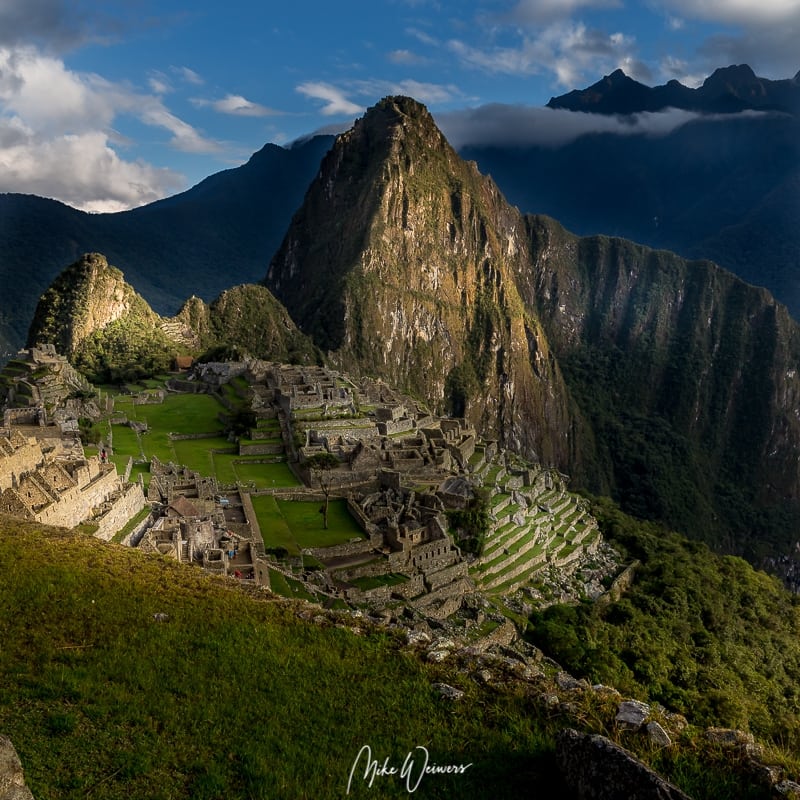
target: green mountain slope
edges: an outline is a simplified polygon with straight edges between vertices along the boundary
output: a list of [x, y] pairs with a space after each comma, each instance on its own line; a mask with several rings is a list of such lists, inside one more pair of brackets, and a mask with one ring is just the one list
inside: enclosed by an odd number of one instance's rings
[[88, 377], [97, 382], [115, 383], [167, 371], [176, 355], [189, 354], [196, 356], [222, 357], [233, 352], [286, 362], [313, 363], [318, 356], [310, 341], [298, 331], [285, 310], [263, 286], [253, 284], [237, 286], [224, 292], [209, 306], [197, 297], [189, 298], [174, 318], [161, 318], [126, 281], [121, 271], [109, 265], [104, 255], [92, 253], [85, 255], [62, 272], [40, 299], [28, 335], [29, 347], [41, 342], [54, 344], [58, 352], [64, 354]]
[[580, 482], [596, 491], [611, 491], [628, 510], [642, 517], [662, 519], [697, 538], [722, 545], [756, 560], [779, 541], [784, 552], [792, 546], [800, 489], [797, 454], [800, 449], [800, 427], [795, 410], [800, 400], [800, 331], [785, 309], [764, 290], [752, 287], [708, 262], [688, 262], [664, 251], [654, 251], [617, 238], [572, 236], [551, 219], [536, 217], [528, 218], [536, 261], [523, 296], [537, 308], [571, 391], [594, 430], [594, 460], [587, 458], [576, 472]]

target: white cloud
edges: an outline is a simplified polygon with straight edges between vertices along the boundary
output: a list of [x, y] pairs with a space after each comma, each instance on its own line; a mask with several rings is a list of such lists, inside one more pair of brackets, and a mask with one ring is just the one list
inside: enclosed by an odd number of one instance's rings
[[109, 145], [107, 137], [99, 131], [45, 138], [39, 136], [17, 118], [0, 120], [0, 191], [32, 193], [57, 199], [86, 211], [118, 211], [152, 202], [180, 189], [185, 185], [185, 178], [172, 170], [155, 168], [147, 163], [123, 161]]
[[148, 84], [152, 92], [159, 95], [167, 94], [172, 92], [173, 88], [167, 76], [156, 70], [152, 70], [148, 79]]
[[440, 44], [439, 40], [424, 31], [417, 28], [406, 28], [406, 33], [419, 41], [423, 44], [433, 47], [438, 47]]
[[665, 6], [678, 12], [686, 18], [699, 19], [723, 23], [745, 25], [772, 25], [791, 20], [797, 21], [800, 14], [800, 4], [795, 0], [743, 0], [661, 0]]
[[159, 100], [155, 99], [150, 102], [146, 102], [139, 115], [142, 121], [150, 125], [164, 128], [172, 134], [170, 145], [180, 151], [190, 153], [210, 153], [219, 152], [222, 148], [219, 142], [206, 138], [196, 129], [172, 113], [159, 101]]
[[573, 88], [588, 79], [596, 80], [599, 74], [610, 72], [621, 67], [632, 77], [642, 80], [650, 79], [649, 69], [635, 58], [635, 39], [618, 32], [608, 34], [598, 30], [587, 28], [583, 23], [565, 22], [553, 22], [533, 36], [524, 36], [517, 47], [498, 47], [486, 49], [472, 47], [459, 40], [448, 41], [448, 47], [465, 65], [492, 73], [512, 75], [521, 77], [552, 72], [560, 86]]
[[325, 104], [321, 110], [322, 115], [330, 116], [339, 114], [352, 116], [363, 113], [364, 108], [348, 100], [343, 91], [327, 83], [321, 82], [307, 82], [297, 86], [296, 91], [312, 99], [324, 101]]
[[430, 104], [441, 104], [450, 102], [463, 96], [455, 85], [445, 85], [418, 81], [411, 79], [396, 81], [374, 80], [364, 81], [357, 81], [352, 84], [353, 90], [360, 96], [367, 98], [372, 102], [389, 95], [402, 95], [411, 97], [423, 103]]
[[708, 75], [704, 73], [693, 71], [692, 67], [687, 61], [671, 56], [666, 56], [659, 64], [661, 74], [668, 80], [673, 79], [677, 80], [685, 86], [693, 88], [699, 87]]
[[747, 63], [761, 76], [773, 78], [784, 78], [793, 76], [800, 66], [800, 2], [796, 0], [692, 0], [660, 0], [660, 4], [669, 16], [674, 14], [684, 20], [726, 26], [726, 30], [708, 35], [698, 48], [693, 72], [709, 72], [718, 67], [733, 64]]
[[408, 65], [415, 66], [424, 65], [430, 63], [430, 59], [413, 52], [407, 49], [392, 50], [386, 57], [392, 63], [400, 65]]
[[184, 81], [193, 85], [204, 85], [204, 80], [196, 71], [184, 66], [174, 66], [171, 70]]
[[170, 144], [178, 150], [195, 153], [217, 152], [221, 146], [169, 111], [159, 96], [138, 91], [126, 84], [113, 83], [97, 75], [71, 71], [57, 58], [30, 46], [0, 48], [0, 190], [34, 192], [90, 210], [115, 210], [153, 201], [182, 186], [185, 181], [178, 173], [139, 161], [124, 160], [115, 148], [129, 144], [113, 130], [114, 120], [121, 115], [133, 115], [146, 124], [164, 129], [171, 135]]
[[[697, 113], [678, 109], [667, 109], [657, 112], [645, 112], [629, 115], [604, 115], [550, 108], [491, 104], [467, 110], [434, 114], [437, 124], [453, 147], [457, 149], [467, 146], [493, 145], [513, 147], [534, 146], [557, 147], [590, 133], [605, 133], [628, 136], [633, 135], [664, 136], [701, 116]], [[703, 120], [730, 120], [730, 115], [702, 115]], [[742, 112], [743, 118], [760, 116], [758, 112]]]
[[34, 39], [46, 41], [55, 47], [67, 47], [84, 39], [87, 35], [90, 16], [80, 2], [69, 3], [65, 0], [0, 0], [0, 45], [13, 45]]
[[217, 100], [210, 100], [195, 98], [190, 101], [197, 107], [209, 107], [218, 112], [238, 116], [262, 117], [281, 114], [281, 112], [248, 100], [241, 95], [228, 94], [224, 98]]

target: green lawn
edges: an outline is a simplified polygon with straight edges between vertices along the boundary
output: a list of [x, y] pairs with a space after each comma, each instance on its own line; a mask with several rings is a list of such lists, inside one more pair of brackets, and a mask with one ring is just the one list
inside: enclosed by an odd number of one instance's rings
[[130, 455], [135, 459], [140, 458], [140, 449], [139, 440], [136, 432], [126, 425], [111, 425], [113, 444], [113, 448], [115, 459], [123, 456], [125, 462]]
[[408, 576], [392, 573], [384, 575], [351, 579], [349, 582], [363, 591], [385, 585], [390, 586], [397, 585], [408, 581]]
[[346, 542], [355, 537], [363, 537], [363, 533], [348, 511], [344, 500], [331, 500], [329, 510], [329, 528], [325, 531], [320, 510], [321, 502], [299, 502], [277, 499], [271, 495], [252, 496], [253, 503], [266, 549], [283, 547], [292, 555], [299, 555], [305, 547], [323, 547]]
[[179, 463], [199, 472], [203, 475], [214, 475], [214, 462], [212, 449], [224, 449], [233, 447], [225, 437], [218, 436], [216, 437], [199, 439], [172, 440], [172, 446], [174, 453], [174, 460]]
[[222, 424], [217, 415], [226, 410], [213, 396], [206, 394], [168, 394], [162, 404], [144, 405], [116, 404], [117, 412], [128, 414], [129, 418], [147, 422], [150, 428], [166, 433], [209, 433], [222, 430]]
[[299, 555], [300, 551], [295, 541], [288, 523], [279, 508], [275, 499], [272, 495], [258, 495], [251, 498], [266, 549], [270, 549], [282, 547], [286, 549], [290, 555]]
[[242, 460], [240, 456], [236, 458], [240, 459], [233, 462], [233, 467], [240, 481], [245, 483], [253, 482], [257, 488], [292, 487], [301, 485], [296, 477], [285, 462], [273, 463], [257, 463], [250, 461]]
[[328, 531], [322, 525], [321, 502], [296, 502], [278, 499], [277, 504], [288, 523], [300, 548], [327, 546], [343, 543], [355, 537], [363, 538], [364, 534], [347, 509], [346, 501], [338, 499], [330, 500], [328, 518]]

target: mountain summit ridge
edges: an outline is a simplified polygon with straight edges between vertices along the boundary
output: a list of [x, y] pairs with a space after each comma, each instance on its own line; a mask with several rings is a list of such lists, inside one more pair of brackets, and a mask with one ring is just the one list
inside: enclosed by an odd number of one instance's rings
[[673, 79], [666, 84], [650, 87], [633, 79], [618, 69], [585, 89], [577, 89], [550, 99], [546, 107], [604, 114], [625, 114], [662, 111], [668, 107], [705, 113], [733, 113], [746, 110], [780, 111], [796, 115], [800, 112], [800, 85], [797, 74], [793, 79], [772, 80], [758, 77], [748, 64], [740, 64], [716, 69], [698, 88], [691, 88]]

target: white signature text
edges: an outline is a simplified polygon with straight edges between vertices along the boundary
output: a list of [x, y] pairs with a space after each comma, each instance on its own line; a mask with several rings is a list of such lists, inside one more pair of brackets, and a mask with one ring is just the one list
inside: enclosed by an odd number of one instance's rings
[[431, 764], [428, 749], [419, 745], [407, 753], [401, 767], [391, 764], [388, 756], [381, 762], [374, 757], [370, 745], [363, 745], [351, 766], [347, 787], [347, 793], [349, 795], [354, 778], [362, 780], [371, 788], [377, 778], [387, 777], [403, 782], [409, 794], [414, 793], [419, 787], [423, 778], [427, 775], [464, 774], [473, 764], [447, 765]]

